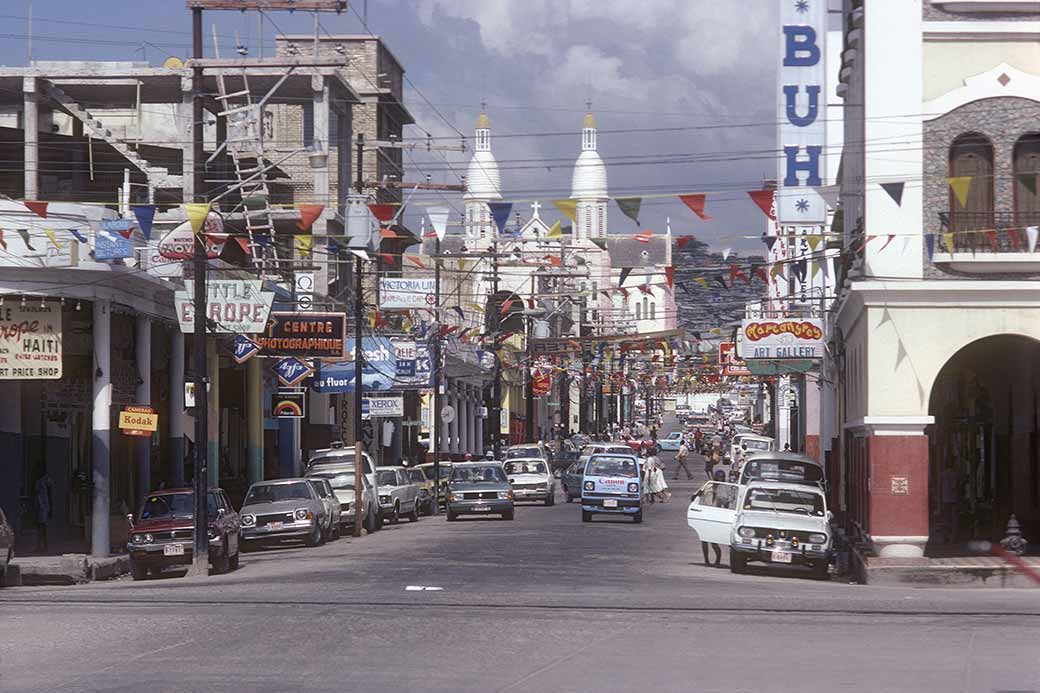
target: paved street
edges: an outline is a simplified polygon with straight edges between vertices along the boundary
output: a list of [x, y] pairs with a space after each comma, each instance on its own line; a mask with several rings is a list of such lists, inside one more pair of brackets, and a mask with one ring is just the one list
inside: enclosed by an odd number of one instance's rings
[[477, 519], [448, 524], [442, 516], [390, 527], [372, 537], [345, 539], [314, 549], [289, 547], [247, 554], [236, 573], [204, 579], [166, 578], [136, 584], [127, 580], [65, 588], [13, 588], [0, 592], [0, 690], [55, 690], [361, 690], [759, 691], [786, 690], [957, 691], [1040, 690], [1040, 590], [912, 590], [814, 582], [799, 572], [734, 576], [726, 569], [704, 567], [699, 544], [685, 525], [685, 502], [698, 481], [673, 483], [674, 502], [650, 508], [642, 525], [599, 520], [583, 525], [577, 504], [521, 507], [514, 522]]

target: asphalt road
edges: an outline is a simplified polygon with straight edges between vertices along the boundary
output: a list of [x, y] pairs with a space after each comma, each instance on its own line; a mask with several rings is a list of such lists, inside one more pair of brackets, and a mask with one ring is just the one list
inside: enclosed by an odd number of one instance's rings
[[63, 588], [12, 588], [0, 591], [0, 691], [261, 691], [306, 690], [351, 691], [1040, 691], [1040, 590], [897, 589], [814, 581], [797, 569], [732, 576], [724, 552], [722, 569], [703, 565], [699, 542], [685, 524], [686, 502], [703, 477], [700, 464], [692, 463], [697, 479], [672, 483], [673, 502], [648, 508], [641, 526], [627, 521], [582, 523], [578, 504], [520, 507], [513, 522], [477, 518], [448, 524], [442, 516], [402, 523], [358, 540], [348, 538], [316, 548], [288, 547], [244, 555], [241, 568], [230, 575], [192, 579], [172, 577], [137, 583], [127, 580]]

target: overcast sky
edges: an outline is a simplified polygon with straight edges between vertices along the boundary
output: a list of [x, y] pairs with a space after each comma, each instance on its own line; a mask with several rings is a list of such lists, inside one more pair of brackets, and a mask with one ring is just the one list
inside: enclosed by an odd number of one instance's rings
[[[488, 103], [495, 153], [502, 171], [504, 194], [527, 216], [530, 199], [550, 200], [570, 195], [571, 166], [580, 149], [579, 133], [586, 100], [591, 100], [600, 131], [599, 149], [607, 164], [611, 195], [725, 191], [708, 199], [709, 223], [698, 220], [675, 199], [645, 199], [641, 226], [662, 233], [668, 216], [675, 234], [693, 233], [716, 249], [730, 246], [758, 253], [764, 246], [756, 239], [763, 231], [765, 218], [743, 193], [774, 177], [776, 10], [774, 0], [368, 0], [368, 27], [385, 40], [422, 96], [409, 88], [405, 98], [421, 129], [410, 128], [412, 135], [457, 136], [456, 128], [470, 137], [482, 99]], [[162, 60], [168, 55], [186, 56], [190, 42], [190, 15], [181, 0], [33, 0], [35, 59]], [[27, 64], [27, 0], [4, 0], [0, 8], [4, 28], [0, 62], [13, 66]], [[208, 12], [205, 31], [216, 21], [225, 52], [233, 51], [236, 33], [256, 56], [256, 15]], [[417, 155], [414, 176], [429, 172], [437, 181], [456, 182], [470, 154]], [[268, 50], [276, 31], [312, 31], [313, 15], [276, 13], [265, 27]], [[323, 32], [364, 33], [358, 14], [322, 16]], [[614, 211], [610, 219], [612, 233], [636, 233], [635, 224]], [[457, 193], [447, 200], [461, 210]]]

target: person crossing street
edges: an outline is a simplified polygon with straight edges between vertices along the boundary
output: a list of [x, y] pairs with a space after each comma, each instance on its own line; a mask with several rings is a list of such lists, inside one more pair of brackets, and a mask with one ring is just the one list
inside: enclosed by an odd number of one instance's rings
[[675, 472], [673, 480], [678, 480], [680, 469], [686, 473], [688, 480], [692, 480], [693, 476], [686, 464], [686, 461], [689, 454], [689, 449], [685, 440], [680, 446], [675, 456], [676, 466]]

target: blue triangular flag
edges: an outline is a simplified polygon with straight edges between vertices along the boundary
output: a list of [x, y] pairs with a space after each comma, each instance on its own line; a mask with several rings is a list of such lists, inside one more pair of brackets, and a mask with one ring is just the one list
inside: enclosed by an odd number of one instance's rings
[[338, 243], [333, 240], [329, 240], [327, 244], [327, 250], [329, 254], [333, 257], [338, 257], [341, 249]]
[[269, 237], [265, 234], [253, 234], [253, 240], [257, 243], [263, 247], [267, 247], [270, 245], [270, 241]]
[[934, 254], [935, 244], [935, 234], [926, 234], [925, 237], [929, 261], [933, 261], [932, 260]]
[[70, 229], [71, 234], [75, 237], [77, 241], [84, 244], [88, 243], [88, 239], [78, 231], [74, 229]]
[[508, 221], [512, 208], [512, 203], [493, 202], [488, 204], [492, 217], [496, 224], [500, 233], [505, 233], [505, 226]]
[[151, 240], [151, 233], [156, 211], [155, 205], [135, 205], [130, 207], [135, 215], [142, 233], [147, 240]]

